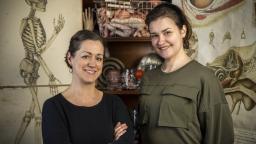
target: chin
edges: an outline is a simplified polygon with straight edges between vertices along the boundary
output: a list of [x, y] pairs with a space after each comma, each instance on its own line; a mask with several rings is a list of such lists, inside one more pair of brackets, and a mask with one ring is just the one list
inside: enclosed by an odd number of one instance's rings
[[168, 59], [172, 57], [169, 55], [167, 55], [164, 53], [158, 55], [164, 59]]
[[86, 84], [92, 84], [96, 83], [96, 80], [84, 80], [83, 82]]
[[84, 77], [82, 81], [85, 83], [89, 84], [94, 83], [95, 83], [97, 79], [93, 77], [94, 78], [90, 77], [92, 78], [87, 78], [90, 76], [85, 76], [87, 77]]

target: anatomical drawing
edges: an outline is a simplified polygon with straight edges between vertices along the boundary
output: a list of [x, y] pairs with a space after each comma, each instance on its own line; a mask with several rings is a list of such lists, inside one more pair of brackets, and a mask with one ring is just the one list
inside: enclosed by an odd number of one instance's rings
[[239, 47], [233, 47], [229, 49], [226, 53], [218, 57], [211, 63], [207, 65], [215, 71], [215, 75], [219, 78], [223, 87], [226, 96], [230, 96], [232, 101], [231, 108], [232, 113], [236, 108], [236, 114], [238, 114], [242, 103], [245, 110], [248, 111], [252, 110], [256, 104], [256, 41], [252, 44], [247, 46]]
[[241, 34], [241, 39], [246, 39], [246, 36], [244, 28]]
[[223, 43], [227, 40], [231, 40], [231, 35], [229, 31], [228, 31], [224, 34], [222, 42]]
[[196, 59], [198, 55], [198, 37], [196, 33], [194, 32], [192, 32], [192, 34], [189, 40], [189, 49], [185, 49], [187, 55], [193, 59]]
[[214, 47], [215, 49], [215, 46], [213, 42], [215, 38], [215, 35], [213, 31], [212, 30], [209, 34], [209, 45], [211, 45], [213, 49]]
[[35, 14], [37, 11], [44, 12], [46, 11], [47, 0], [24, 0], [30, 7], [30, 11], [28, 17], [22, 19], [20, 27], [20, 32], [25, 52], [25, 57], [21, 60], [20, 65], [20, 74], [24, 81], [24, 82], [28, 87], [32, 96], [32, 100], [28, 110], [26, 111], [15, 139], [15, 144], [19, 144], [26, 130], [32, 119], [34, 119], [35, 124], [34, 126], [35, 144], [39, 144], [42, 140], [41, 135], [41, 110], [38, 99], [38, 91], [37, 82], [40, 76], [38, 72], [40, 67], [41, 66], [48, 77], [49, 81], [50, 93], [53, 95], [59, 92], [58, 91], [56, 84], [60, 84], [60, 82], [52, 73], [48, 67], [42, 56], [42, 55], [51, 45], [59, 33], [63, 28], [65, 23], [64, 18], [60, 15], [57, 20], [58, 21], [53, 20], [54, 29], [53, 33], [48, 41], [46, 38], [46, 33], [41, 21], [40, 18], [36, 17]]
[[192, 21], [192, 23], [194, 27], [201, 26], [205, 26], [212, 23], [216, 21], [221, 17], [225, 16], [225, 14], [243, 5], [246, 1], [244, 0], [182, 0], [182, 6], [185, 12]]

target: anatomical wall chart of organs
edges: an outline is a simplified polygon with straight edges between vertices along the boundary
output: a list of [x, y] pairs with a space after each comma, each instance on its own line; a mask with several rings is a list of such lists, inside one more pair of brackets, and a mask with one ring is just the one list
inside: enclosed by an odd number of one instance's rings
[[192, 21], [192, 23], [194, 27], [199, 26], [204, 26], [210, 24], [215, 21], [222, 17], [224, 17], [226, 13], [230, 12], [235, 9], [244, 4], [245, 0], [183, 0], [182, 2], [182, 6], [185, 12], [189, 17]]
[[256, 144], [256, 127], [255, 118], [256, 106], [255, 108], [256, 102], [256, 41], [250, 45], [237, 47], [232, 47], [228, 50], [222, 55], [217, 57], [213, 62], [207, 64], [207, 66], [214, 70], [215, 74], [219, 79], [224, 89], [224, 92], [231, 111], [233, 120], [235, 136], [235, 140], [234, 144]]
[[231, 111], [237, 115], [238, 115], [242, 107], [247, 111], [251, 111], [255, 109], [256, 101], [256, 41], [252, 44], [247, 46], [239, 47], [234, 47], [230, 48], [227, 52], [220, 56], [216, 58], [213, 62], [207, 65], [214, 70], [216, 75], [219, 79], [224, 89], [225, 95], [231, 98], [232, 102], [231, 103]]
[[38, 90], [37, 83], [40, 76], [39, 73], [40, 66], [49, 79], [49, 84], [50, 92], [53, 96], [58, 93], [58, 90], [56, 84], [60, 84], [60, 81], [56, 78], [48, 67], [45, 61], [41, 55], [49, 48], [56, 38], [59, 33], [63, 28], [65, 23], [64, 19], [61, 15], [55, 20], [53, 20], [53, 24], [54, 30], [50, 38], [47, 41], [45, 30], [41, 21], [39, 17], [36, 17], [36, 12], [45, 12], [46, 8], [47, 0], [24, 0], [30, 8], [30, 12], [28, 16], [22, 19], [20, 29], [20, 33], [25, 52], [25, 57], [21, 60], [19, 69], [21, 78], [23, 78], [24, 82], [28, 87], [30, 91], [32, 97], [30, 105], [28, 109], [25, 113], [19, 129], [16, 136], [15, 140], [15, 144], [19, 144], [23, 136], [32, 120], [35, 120], [34, 133], [35, 137], [34, 143], [39, 144], [42, 142], [41, 133], [41, 110], [38, 98]]

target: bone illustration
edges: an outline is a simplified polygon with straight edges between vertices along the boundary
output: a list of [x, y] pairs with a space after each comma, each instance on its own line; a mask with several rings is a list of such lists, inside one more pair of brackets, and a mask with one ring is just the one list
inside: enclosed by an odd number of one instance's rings
[[38, 72], [40, 67], [42, 67], [44, 72], [48, 76], [49, 80], [50, 93], [53, 95], [59, 93], [56, 85], [61, 83], [53, 74], [48, 67], [42, 56], [42, 55], [51, 45], [54, 41], [61, 30], [63, 29], [65, 21], [62, 15], [59, 16], [57, 21], [53, 20], [54, 29], [53, 33], [47, 42], [46, 33], [41, 21], [40, 18], [36, 17], [35, 14], [37, 11], [44, 12], [46, 11], [47, 0], [25, 0], [25, 2], [31, 7], [28, 17], [22, 19], [20, 27], [20, 32], [25, 52], [25, 57], [21, 60], [20, 65], [20, 74], [24, 81], [24, 82], [28, 87], [32, 96], [32, 99], [29, 108], [25, 113], [20, 126], [16, 135], [15, 144], [19, 144], [26, 130], [32, 119], [34, 119], [35, 123], [34, 128], [35, 138], [35, 144], [38, 144], [42, 143], [41, 124], [41, 110], [38, 98], [38, 93], [37, 82], [40, 76]]

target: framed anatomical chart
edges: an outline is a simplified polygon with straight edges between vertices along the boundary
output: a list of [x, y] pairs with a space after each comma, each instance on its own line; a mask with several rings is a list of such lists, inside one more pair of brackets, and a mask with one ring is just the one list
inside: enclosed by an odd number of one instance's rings
[[41, 131], [41, 111], [44, 100], [56, 94], [64, 89], [70, 82], [70, 75], [64, 61], [65, 53], [68, 47], [71, 35], [82, 28], [82, 23], [81, 19], [82, 15], [82, 1], [57, 0], [53, 1], [41, 0], [5, 0], [1, 2], [0, 11], [0, 15], [1, 23], [0, 32], [5, 35], [0, 37], [0, 64], [1, 68], [0, 75], [0, 107], [1, 111], [0, 124], [0, 143], [31, 144], [42, 144]]

